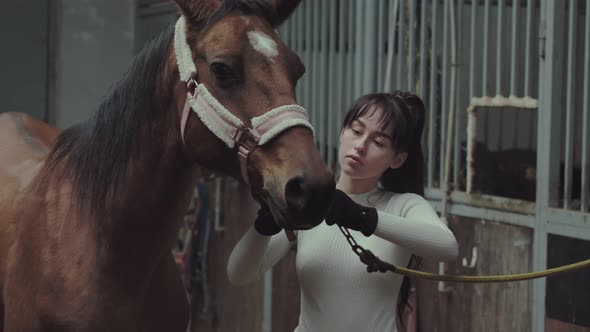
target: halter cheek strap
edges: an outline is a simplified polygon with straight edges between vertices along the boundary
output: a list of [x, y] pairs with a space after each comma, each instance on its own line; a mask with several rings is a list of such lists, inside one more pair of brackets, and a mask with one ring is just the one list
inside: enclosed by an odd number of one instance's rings
[[237, 145], [237, 152], [243, 179], [248, 184], [247, 163], [250, 153], [258, 146], [266, 143], [284, 131], [295, 126], [301, 126], [309, 128], [313, 132], [313, 128], [308, 119], [306, 110], [298, 105], [284, 105], [273, 109], [257, 117], [251, 119], [252, 126], [248, 127], [238, 118], [226, 109], [207, 89], [203, 84], [196, 83], [196, 68], [193, 62], [190, 49], [186, 42], [184, 17], [182, 15], [176, 24], [175, 37], [175, 50], [181, 81], [187, 82], [187, 96], [182, 112], [180, 124], [181, 137], [184, 144], [184, 137], [190, 109], [195, 112], [208, 129], [226, 144], [229, 148], [233, 148]]
[[218, 102], [207, 90], [203, 84], [198, 84], [191, 78], [187, 84], [188, 92], [181, 118], [181, 136], [184, 144], [184, 138], [188, 117], [191, 110], [195, 112], [207, 128], [231, 148], [237, 147], [238, 158], [239, 158], [242, 177], [248, 184], [247, 163], [249, 154], [258, 146], [266, 143], [287, 129], [296, 126], [308, 127], [313, 133], [313, 128], [308, 121], [305, 110], [300, 105], [286, 105], [278, 107], [258, 117], [252, 118], [252, 127], [245, 126]]

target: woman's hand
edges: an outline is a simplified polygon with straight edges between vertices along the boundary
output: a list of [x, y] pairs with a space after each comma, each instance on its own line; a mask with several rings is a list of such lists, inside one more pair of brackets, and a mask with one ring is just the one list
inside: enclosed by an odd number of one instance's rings
[[326, 224], [331, 225], [335, 224], [361, 232], [364, 236], [369, 236], [373, 234], [376, 228], [378, 219], [377, 211], [375, 208], [363, 206], [355, 202], [345, 193], [340, 190], [336, 189], [333, 201], [328, 212], [326, 219]]

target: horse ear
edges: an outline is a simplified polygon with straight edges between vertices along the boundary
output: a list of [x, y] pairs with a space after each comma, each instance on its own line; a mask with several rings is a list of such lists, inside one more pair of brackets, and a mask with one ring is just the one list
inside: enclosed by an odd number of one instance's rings
[[274, 27], [278, 27], [293, 13], [298, 6], [302, 0], [272, 0], [270, 1], [275, 10], [277, 17], [273, 23]]
[[221, 0], [174, 0], [182, 15], [186, 17], [188, 22], [189, 23], [198, 25], [204, 22], [211, 16], [213, 12], [219, 8], [221, 4]]

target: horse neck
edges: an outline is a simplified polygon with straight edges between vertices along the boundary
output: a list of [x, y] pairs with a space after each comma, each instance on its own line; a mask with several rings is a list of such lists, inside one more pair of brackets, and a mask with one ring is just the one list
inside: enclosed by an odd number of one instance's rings
[[[113, 253], [113, 257], [121, 256], [120, 252], [125, 252], [126, 261], [119, 262], [127, 266], [132, 266], [138, 271], [137, 266], [142, 264], [148, 268], [162, 255], [169, 254], [175, 240], [180, 223], [184, 215], [198, 178], [198, 166], [186, 155], [179, 131], [179, 120], [174, 95], [174, 84], [168, 76], [162, 75], [154, 93], [153, 105], [157, 105], [153, 117], [140, 127], [127, 167], [118, 189], [110, 195], [108, 201], [110, 220], [95, 220], [95, 224], [103, 228], [98, 235], [107, 242]], [[116, 271], [128, 270], [115, 267]]]

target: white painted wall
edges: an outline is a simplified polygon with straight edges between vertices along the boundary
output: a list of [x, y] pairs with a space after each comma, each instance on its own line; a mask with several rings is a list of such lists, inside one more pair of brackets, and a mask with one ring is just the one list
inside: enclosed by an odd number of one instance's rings
[[17, 112], [23, 112], [40, 119], [47, 119], [47, 60], [48, 44], [47, 40], [48, 16], [48, 0], [30, 0], [28, 1], [3, 1], [0, 6], [0, 112], [12, 111]]
[[124, 74], [134, 55], [135, 16], [136, 0], [56, 0], [55, 5], [55, 76], [51, 82], [54, 99], [50, 114], [51, 123], [63, 129], [86, 119], [95, 111], [100, 100], [105, 94], [110, 86]]

